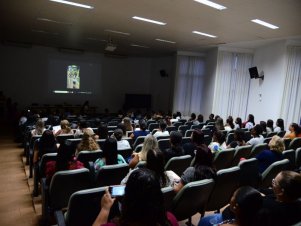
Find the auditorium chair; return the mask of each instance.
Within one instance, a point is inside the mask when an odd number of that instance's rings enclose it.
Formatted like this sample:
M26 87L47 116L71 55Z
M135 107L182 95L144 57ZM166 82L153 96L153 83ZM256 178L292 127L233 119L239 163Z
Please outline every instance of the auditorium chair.
M231 148L232 149L228 149L216 152L214 157L213 164L216 169L217 170L224 169L230 167L232 162L235 151L235 149Z
M296 150L296 149L301 147L301 137L297 137L295 138L290 142L289 147L288 149L292 149Z
M248 158L252 158L257 156L258 154L267 149L268 149L268 144L264 143L260 144L258 144L252 147L251 153L250 154Z
M171 186L166 186L168 187L161 188L161 190L163 194L164 201L164 205L166 210L170 211L172 207L173 200L175 196L174 188Z
M185 155L183 156L173 157L166 163L165 167L165 171L171 170L179 176L181 176L184 171L189 167L192 159L190 155Z
M240 177L239 182L240 186L250 186L256 188L258 187L261 181L261 176L259 172L258 160L256 158L253 158L249 159L243 160L239 162L238 166L240 169Z
M286 150L282 152L283 156L284 156L284 158L289 160L289 168L287 169L291 170L295 170L296 166L296 151L293 149L289 149L291 150Z
M252 147L251 145L247 145L245 146L240 146L236 148L233 159L231 165L232 166L237 166L239 163L241 158L248 158L251 152Z

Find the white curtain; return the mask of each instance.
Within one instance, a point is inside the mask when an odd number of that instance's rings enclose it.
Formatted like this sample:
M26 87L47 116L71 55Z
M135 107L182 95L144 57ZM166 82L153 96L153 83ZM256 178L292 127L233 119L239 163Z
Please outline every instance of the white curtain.
M301 115L301 109L300 111L301 105L301 47L289 46L287 49L287 65L285 82L282 102L281 109L281 116L284 120L285 124L288 125L293 122L299 123Z
M175 84L173 104L173 112L180 111L182 115L189 116L192 112L196 113L200 112L201 106L202 96L201 94L202 90L204 73L205 63L203 57L191 56L177 56L177 68Z
M250 78L248 70L251 67L253 55L249 53L236 53L224 51L219 51L218 56L217 68L216 75L214 95L213 106L212 112L219 115L224 118L224 119L230 115L234 117L239 117L246 118L247 103L249 94Z

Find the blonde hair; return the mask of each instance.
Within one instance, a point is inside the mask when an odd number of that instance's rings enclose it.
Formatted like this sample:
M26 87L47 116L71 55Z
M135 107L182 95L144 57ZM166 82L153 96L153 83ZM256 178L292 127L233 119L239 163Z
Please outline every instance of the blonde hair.
M285 150L285 147L284 142L282 138L276 135L274 136L273 136L268 145L269 145L270 149L271 150L281 153Z
M98 144L90 134L86 132L84 132L83 135L82 140L79 144L77 150L77 152L84 151L84 150L89 151L99 150L100 148Z
M71 130L70 125L68 120L62 120L60 124L61 125L61 129L64 130L65 130L66 133L70 133Z
M123 119L123 123L126 129L126 131L132 131L133 129L132 125L131 124L130 118L126 117Z
M140 161L145 161L147 160L146 157L149 150L153 150L158 148L158 143L157 139L152 135L150 134L145 137L141 152L139 152Z

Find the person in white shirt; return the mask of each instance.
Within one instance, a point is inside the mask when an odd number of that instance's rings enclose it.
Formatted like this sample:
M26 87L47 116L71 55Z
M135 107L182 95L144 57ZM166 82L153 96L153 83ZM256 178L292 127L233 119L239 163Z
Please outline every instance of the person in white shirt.
M167 125L165 121L163 120L161 120L159 125L159 129L153 136L157 138L158 137L165 136L169 136L169 132L167 131L166 130Z
M284 123L283 119L279 118L280 119L277 119L276 123L276 127L274 128L274 132L278 132L276 133L283 131L284 131Z
M117 142L117 150L119 150L130 149L131 147L128 141L129 140L124 140L122 139L123 135L123 131L120 129L116 129L114 132L114 137L116 138Z
M253 128L255 126L254 115L250 114L248 115L248 119L245 125L245 128L249 129L249 130Z
M246 143L253 146L254 146L258 144L264 143L264 137L260 134L262 134L262 127L258 124L256 125L251 129L251 133L253 137L254 138L252 138Z

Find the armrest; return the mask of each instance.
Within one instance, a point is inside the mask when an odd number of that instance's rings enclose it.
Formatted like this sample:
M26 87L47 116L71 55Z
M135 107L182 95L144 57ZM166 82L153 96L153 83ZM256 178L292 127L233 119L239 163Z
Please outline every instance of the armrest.
M65 221L64 215L62 211L63 210L57 210L59 211L55 211L54 214L56 221L58 226L66 226Z
M95 173L94 162L90 161L88 163L88 168L90 172L91 177L91 181L93 185L94 187L95 185L95 183L96 179L95 181L96 174Z
M42 203L42 216L43 218L47 218L48 214L49 200L49 187L46 182L46 178L42 178L41 181L41 187Z

